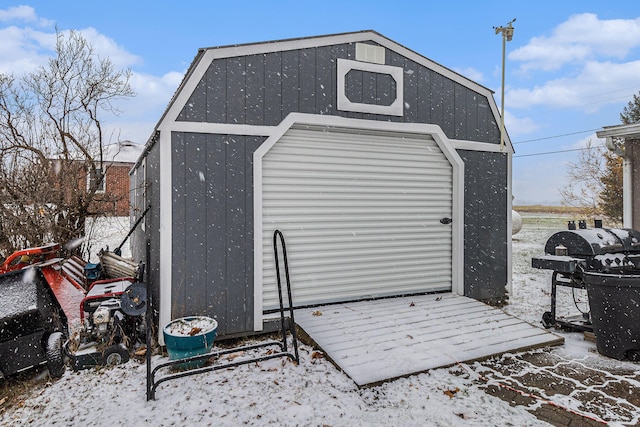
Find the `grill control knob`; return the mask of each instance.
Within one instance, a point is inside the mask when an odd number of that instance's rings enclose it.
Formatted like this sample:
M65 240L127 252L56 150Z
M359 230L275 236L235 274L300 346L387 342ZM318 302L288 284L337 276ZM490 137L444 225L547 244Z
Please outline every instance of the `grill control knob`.
M561 244L555 247L555 255L558 256L567 256L568 254L568 248L565 246Z

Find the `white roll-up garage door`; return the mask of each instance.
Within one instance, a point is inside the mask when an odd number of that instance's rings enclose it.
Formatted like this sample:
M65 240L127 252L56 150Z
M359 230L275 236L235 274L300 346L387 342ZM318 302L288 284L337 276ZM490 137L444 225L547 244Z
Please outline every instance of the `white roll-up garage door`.
M262 158L262 284L263 306L265 310L276 308L278 304L272 243L274 229L281 229L286 239L294 306L298 306L452 289L452 225L445 218L452 219L452 166L433 139L426 135L308 127L303 129L290 128Z

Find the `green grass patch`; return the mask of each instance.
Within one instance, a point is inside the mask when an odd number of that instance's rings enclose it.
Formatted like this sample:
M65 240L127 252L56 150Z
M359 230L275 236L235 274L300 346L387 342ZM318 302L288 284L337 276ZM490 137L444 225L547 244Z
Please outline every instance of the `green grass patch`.
M560 206L529 205L523 205L519 206L513 206L513 210L517 211L519 213L544 213L557 214L580 215L585 215L590 211L586 208L582 207Z

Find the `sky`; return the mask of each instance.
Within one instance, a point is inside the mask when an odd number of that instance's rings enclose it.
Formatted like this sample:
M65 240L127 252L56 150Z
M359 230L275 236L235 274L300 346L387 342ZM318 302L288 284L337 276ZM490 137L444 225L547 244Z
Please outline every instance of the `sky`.
M491 89L499 109L501 104L502 36L493 29L505 25L515 18L513 39L506 44L505 79L505 126L514 147L512 186L515 204L562 204L560 190L568 185L568 163L577 163L580 150L586 143L603 144L594 133L604 126L620 124L620 112L640 89L640 4L635 0L600 1L576 0L523 2L495 0L476 1L382 0L265 1L251 0L227 2L213 0L169 1L113 1L95 8L90 2L71 0L14 1L0 0L0 72L18 76L44 64L53 53L56 31L78 30L93 45L98 55L109 58L118 69L132 70L131 84L137 95L119 105L122 115L109 118L107 130L112 139L146 143L199 48L323 35L372 29L406 47Z

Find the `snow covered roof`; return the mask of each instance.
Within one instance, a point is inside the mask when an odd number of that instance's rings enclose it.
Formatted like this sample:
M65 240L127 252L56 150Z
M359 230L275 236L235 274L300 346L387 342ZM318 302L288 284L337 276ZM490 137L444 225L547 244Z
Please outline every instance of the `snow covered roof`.
M142 152L144 146L130 141L119 141L118 143L112 144L106 146L104 152L104 160L111 162L129 163L134 164Z

